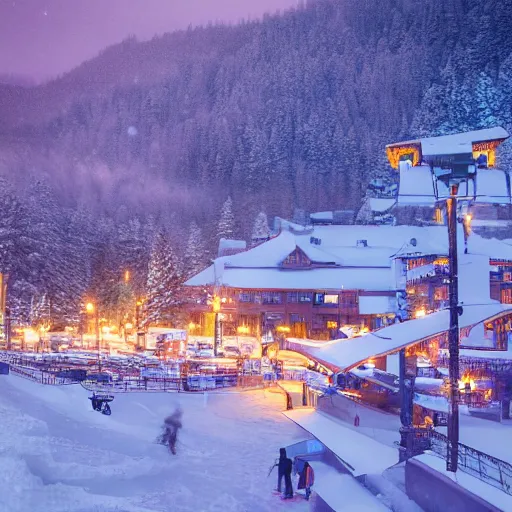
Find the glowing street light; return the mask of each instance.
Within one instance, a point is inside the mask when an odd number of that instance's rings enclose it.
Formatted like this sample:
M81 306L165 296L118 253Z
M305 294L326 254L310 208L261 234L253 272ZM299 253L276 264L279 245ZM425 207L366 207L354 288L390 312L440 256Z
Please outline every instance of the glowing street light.
M128 283L129 281L131 276L130 275L130 271L128 270L127 269L124 273L124 279L125 283Z
M415 313L415 318L421 318L426 316L426 312L424 308L417 310Z
M218 296L214 296L212 303L212 306L213 312L217 313L220 312L221 308L221 298Z
M89 301L86 305L86 312L90 314L94 312L94 304L90 302Z

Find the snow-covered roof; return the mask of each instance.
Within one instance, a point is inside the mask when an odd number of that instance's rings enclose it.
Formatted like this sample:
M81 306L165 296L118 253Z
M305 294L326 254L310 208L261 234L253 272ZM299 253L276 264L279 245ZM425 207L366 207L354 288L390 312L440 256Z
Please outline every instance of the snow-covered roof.
M446 226L431 226L425 227L407 226L328 225L315 227L305 232L292 232L285 229L277 236L249 250L217 258L214 264L188 280L186 284L190 286L202 286L215 285L254 289L289 289L332 290L353 289L383 291L396 289L396 283L392 264L393 258L420 255L448 255L448 239ZM512 260L512 246L495 239L484 239L473 233L468 240L468 253L497 259ZM299 269L282 268L281 264L298 246L317 266ZM459 226L459 250L463 252L463 228ZM358 240L366 240L367 246L357 246ZM311 243L311 237L321 240L320 245ZM416 240L416 246L411 243L412 239Z
M359 312L361 315L370 314L380 314L391 313L396 311L396 298L387 296L366 296L362 295L364 296L359 296Z
M333 212L331 211L326 211L322 212L315 212L310 214L310 218L313 220L320 221L332 221L333 219Z
M302 346L301 351L305 352L318 359L343 370L348 370L369 359L386 355L397 351L407 346L448 330L449 326L449 310L443 310L421 318L396 324L390 326L357 338L337 340L325 343L320 346L313 347L309 345ZM512 307L496 303L494 304L469 306L463 307L463 313L460 317L459 324L461 328L471 326L505 312L512 312ZM296 339L294 343L299 343Z
M375 198L371 197L373 198L369 198L370 207L373 212L383 213L391 209L396 203L396 199L392 198Z
M394 148L402 146L421 145L422 152L423 156L472 153L472 145L479 142L486 142L499 140L503 140L509 137L508 131L501 127L495 127L493 128L485 129L435 137L424 138L400 142L387 145L386 148Z
M509 350L505 351L489 350L483 350L461 349L459 351L459 356L477 359L504 360L512 360L512 347L509 347Z
M222 286L246 289L310 290L340 291L344 289L349 290L358 289L376 291L389 291L394 289L392 279L393 275L390 268L317 268L309 270L284 270L269 268L258 269L234 268L225 268L222 277ZM211 266L199 274L190 279L186 284L190 286L210 285L213 281L213 272Z
M483 203L487 203L510 204L511 201L509 188L507 184L507 173L504 171L496 169L480 169L477 171L476 182L476 202Z
M414 403L429 410L447 413L449 412L449 406L447 398L443 396L437 396L415 393L413 398Z
M434 206L437 201L449 197L450 193L447 185L435 174L436 168L432 174L432 170L426 165L406 168L401 165L398 200L398 204L402 206ZM511 204L511 193L507 181L507 172L497 169L477 169L475 181L471 179L460 183L457 196L466 198L470 197L474 203Z
M397 462L396 449L381 443L355 430L351 429L340 421L331 416L325 415L319 411L307 408L308 409L296 409L284 412L284 415L310 433L339 458L355 477L366 474L379 474ZM359 507L353 510L360 510Z
M240 252L245 251L247 247L247 244L245 240L233 240L229 239L221 238L219 242L218 252L219 256L223 256Z
M434 206L436 201L436 196L434 188L434 181L430 166L420 166L412 167L400 166L400 177L398 199L398 203L402 205Z

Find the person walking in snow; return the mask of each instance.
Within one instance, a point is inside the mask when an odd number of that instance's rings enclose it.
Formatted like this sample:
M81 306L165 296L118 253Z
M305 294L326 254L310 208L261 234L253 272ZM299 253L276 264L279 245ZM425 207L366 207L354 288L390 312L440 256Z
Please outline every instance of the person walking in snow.
M161 438L161 442L169 447L169 449L173 455L176 455L176 447L178 431L182 428L182 411L179 407L175 409L172 415L168 416L164 421L164 432Z
M307 461L303 461L298 458L296 462L296 467L300 466L300 470L298 468L299 478L297 489L305 489L305 497L308 501L311 494L311 488L314 483L314 473L312 468Z
M291 478L291 474L293 465L291 460L287 456L285 448L280 448L280 455L279 460L277 464L278 468L278 482L277 491L281 492L282 481L284 477L285 486L284 497L286 499L293 497L293 491Z

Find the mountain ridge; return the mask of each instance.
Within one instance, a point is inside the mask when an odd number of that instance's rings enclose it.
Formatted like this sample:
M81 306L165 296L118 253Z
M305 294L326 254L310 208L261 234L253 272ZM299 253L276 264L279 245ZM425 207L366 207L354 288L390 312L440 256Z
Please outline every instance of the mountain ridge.
M133 190L119 194L107 208L112 211L124 204L143 214L147 207L152 213L172 210L184 221L191 216L204 226L228 195L233 196L237 216L248 215L239 221L240 235L247 234L253 216L261 209L288 218L296 207L312 210L358 208L370 177L390 173L384 154L384 144L399 139L489 126L498 123L510 126L508 74L512 42L506 27L512 20L511 0L491 0L483 5L475 0L408 2L404 0L342 0L317 0L285 13L235 25L214 25L175 32L143 42L130 38L107 49L56 80L35 88L0 87L0 112L3 116L4 148L9 136L42 148L40 153L60 155L58 159L67 160L71 178L90 168L92 181L107 168L115 189L128 181L158 182L170 197L150 206L146 200L139 203ZM183 191L201 201L185 201L185 211L175 211L183 203L176 195ZM87 201L91 187L84 185L83 193L72 193L77 202ZM31 165L22 159L15 164L26 174ZM52 161L47 159L44 166L51 177ZM92 188L102 188L101 179Z

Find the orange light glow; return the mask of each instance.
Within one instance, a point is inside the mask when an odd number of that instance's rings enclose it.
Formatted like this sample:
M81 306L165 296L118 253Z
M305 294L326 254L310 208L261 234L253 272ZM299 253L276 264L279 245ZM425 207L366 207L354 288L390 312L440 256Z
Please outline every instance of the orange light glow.
M220 312L221 308L221 300L219 296L215 296L213 299L212 304L213 311L216 313Z

